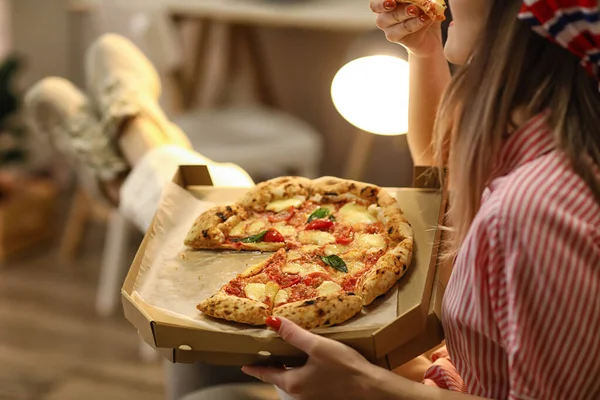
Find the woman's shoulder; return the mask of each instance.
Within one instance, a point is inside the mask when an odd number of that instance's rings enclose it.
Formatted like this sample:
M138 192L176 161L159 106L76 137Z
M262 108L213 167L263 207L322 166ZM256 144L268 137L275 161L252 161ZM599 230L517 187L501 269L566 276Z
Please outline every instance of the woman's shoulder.
M556 149L542 156L517 168L503 177L499 178L490 185L493 189L489 196L489 200L493 205L492 209L499 222L508 223L530 223L542 218L546 219L560 216L576 219L583 219L589 222L600 222L600 205L596 200L593 193L586 183L572 168L566 156Z
M600 238L598 234L600 223L600 205L585 182L571 167L566 157L560 151L554 150L519 167L508 174L492 182L490 192L481 208L485 216L483 220L494 238L506 247L514 248L520 247L532 255L547 251L547 247L559 243L568 246L578 246L591 235L599 237L596 245L600 247Z

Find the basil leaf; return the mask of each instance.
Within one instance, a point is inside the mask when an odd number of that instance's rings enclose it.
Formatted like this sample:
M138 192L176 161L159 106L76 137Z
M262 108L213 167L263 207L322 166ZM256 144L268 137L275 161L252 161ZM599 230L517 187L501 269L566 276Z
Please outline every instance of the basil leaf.
M255 235L253 235L243 238L239 238L231 239L230 241L236 243L234 242L249 243L256 243L262 241L267 232L266 230Z
M335 255L330 255L328 256L322 256L320 257L323 262L328 265L342 272L347 273L348 271L346 264L339 256Z
M330 210L327 208L320 208L316 210L309 216L307 223L309 223L314 220L327 217L330 213Z

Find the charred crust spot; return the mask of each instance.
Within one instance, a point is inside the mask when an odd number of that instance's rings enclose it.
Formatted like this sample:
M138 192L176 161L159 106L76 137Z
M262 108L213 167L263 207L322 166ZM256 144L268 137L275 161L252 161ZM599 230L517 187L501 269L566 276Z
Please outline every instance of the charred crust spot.
M309 306L315 304L315 301L313 300L309 300L305 301L302 305L303 306Z
M220 222L224 222L226 221L228 217L223 213L221 212L219 212L215 215L222 221Z
M325 311L319 308L317 311L317 315L320 317L323 317L325 315Z
M323 323L326 325L331 325L331 321L328 319Z
M339 194L335 192L325 192L324 195L327 196L336 196Z
M204 230L203 229L202 234L204 238L208 238L208 230Z
M224 309L224 314L228 316L232 314L232 311L228 309L226 309L225 311Z
M407 266L405 263L402 267L402 271L406 271L407 267Z
M356 185L353 183L352 182L349 186L349 189L352 190L356 188Z
M352 292L351 292L346 293L350 296L356 296L356 294Z
M232 212L233 210L231 206L226 206L226 211L228 212Z
M377 189L371 186L367 186L362 189L360 193L362 194L363 196L366 192L368 196L373 196L377 193Z
M388 234L392 234L394 230L393 227L390 227L388 230Z

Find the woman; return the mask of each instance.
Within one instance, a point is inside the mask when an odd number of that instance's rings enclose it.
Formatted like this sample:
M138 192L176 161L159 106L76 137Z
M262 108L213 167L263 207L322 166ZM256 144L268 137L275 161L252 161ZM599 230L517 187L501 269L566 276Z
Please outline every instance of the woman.
M371 0L371 6L388 39L409 47L412 78L409 143L416 163L448 166L451 209L448 213L453 232L447 255L455 258L455 267L444 298L443 315L449 357L437 361L425 375L426 382L439 387L412 382L372 365L353 350L341 344L306 332L285 319L271 319L268 324L290 343L309 355L308 364L298 369L243 368L245 373L276 385L297 399L430 399L435 398L600 399L600 229L600 13L597 0L449 0L454 22L449 30L447 45L442 49L439 25L428 22L417 8L390 1ZM464 65L452 82L443 53L450 62Z

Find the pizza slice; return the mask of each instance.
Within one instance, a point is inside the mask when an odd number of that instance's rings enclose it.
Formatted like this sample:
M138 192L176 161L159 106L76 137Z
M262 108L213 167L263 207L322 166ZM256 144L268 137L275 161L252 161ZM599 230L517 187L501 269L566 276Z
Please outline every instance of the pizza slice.
M362 310L362 299L353 293L345 292L339 284L335 283L325 269L308 261L315 254L303 254L301 259L294 259L289 262L287 253L282 249L262 263L252 266L223 286L219 292L197 306L198 310L211 317L253 325L264 325L267 317L273 315L286 317L306 329L310 329L338 324L344 322Z
M297 236L297 231L290 222L299 218L297 214L306 205L312 181L304 178L290 177L283 177L261 183L247 193L241 201L233 205L215 207L201 214L194 223L184 242L186 246L196 249L213 249L259 251L276 251L295 241Z
M440 22L445 20L445 16L446 4L444 0L401 0L398 2L404 3L408 3L413 4L417 6L422 9L427 16L434 21Z
M281 249L264 262L250 267L245 271L237 276L225 285L214 295L196 306L198 310L212 317L253 325L264 325L267 317L271 315L273 305L280 288L281 276L281 270L286 261L286 253Z

